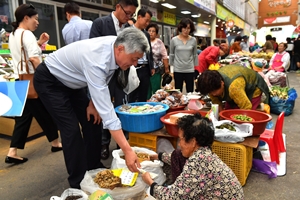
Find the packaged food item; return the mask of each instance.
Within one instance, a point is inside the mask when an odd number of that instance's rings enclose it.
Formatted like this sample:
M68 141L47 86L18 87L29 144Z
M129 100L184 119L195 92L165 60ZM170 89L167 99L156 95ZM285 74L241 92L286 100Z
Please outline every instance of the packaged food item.
M216 119L219 119L219 105L217 104L212 104L211 107L212 112L213 112Z
M89 196L88 200L113 200L112 196L105 192L101 190L98 190L94 192Z

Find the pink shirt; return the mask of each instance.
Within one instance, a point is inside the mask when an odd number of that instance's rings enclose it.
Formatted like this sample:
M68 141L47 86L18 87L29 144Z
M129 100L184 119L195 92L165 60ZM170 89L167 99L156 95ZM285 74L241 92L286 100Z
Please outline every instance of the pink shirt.
M164 44L161 40L157 38L153 42L151 41L152 52L153 54L154 68L157 68L158 67L157 64L159 61L162 61L162 59L168 59L168 57L166 49Z

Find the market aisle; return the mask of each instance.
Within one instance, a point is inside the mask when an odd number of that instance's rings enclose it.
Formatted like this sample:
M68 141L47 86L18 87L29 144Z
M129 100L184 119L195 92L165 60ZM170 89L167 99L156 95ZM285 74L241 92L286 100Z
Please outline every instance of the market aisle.
M51 153L50 149L51 147L45 136L39 138L26 143L25 150L17 152L22 156L29 158L29 161L23 164L14 166L3 163L10 144L10 139L0 137L0 200L49 200L51 196L60 196L63 191L69 187L67 180L67 175L66 168L64 164L62 152ZM273 179L268 179L269 176L254 172L251 172L244 187L245 199L258 200L262 199L266 200L281 199L299 199L298 194L300 178L300 161L299 157L300 127L300 101L298 97L296 101L294 112L293 114L285 118L284 127L284 133L286 134L287 150L287 175ZM300 74L293 73L289 73L290 86L295 88L300 96ZM111 157L103 163L107 166L110 166L111 161ZM116 148L116 144L112 141L110 148L112 150ZM277 116L272 115L275 123Z

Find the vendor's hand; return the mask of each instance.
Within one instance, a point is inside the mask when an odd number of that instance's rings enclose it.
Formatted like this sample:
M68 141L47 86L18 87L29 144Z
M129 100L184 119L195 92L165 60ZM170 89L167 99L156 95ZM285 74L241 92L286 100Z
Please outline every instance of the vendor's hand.
M158 160L158 154L151 154L153 155L149 155L151 161L152 160Z
M155 69L151 69L151 75L152 77L155 73Z
M90 102L86 110L87 114L87 120L90 121L90 117L91 115L94 116L94 120L93 124L100 124L101 120L101 118L99 114L94 106L93 102L92 101L91 99Z
M151 179L149 172L146 172L142 174L142 178L144 182L150 186L154 181Z
M125 152L124 152L125 154L125 158L126 164L128 168L131 172L139 172L137 168L141 168L141 167L140 163L136 154L132 149L131 151Z

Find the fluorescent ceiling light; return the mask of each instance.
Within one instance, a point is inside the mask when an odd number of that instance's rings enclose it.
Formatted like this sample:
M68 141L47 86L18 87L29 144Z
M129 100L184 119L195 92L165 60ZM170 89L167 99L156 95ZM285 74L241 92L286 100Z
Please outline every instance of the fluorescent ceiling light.
M218 25L214 25L217 27L218 27Z
M149 0L154 3L159 3L159 0Z
M194 14L190 16L194 18L198 18L202 15L200 14Z
M207 21L202 22L204 23L207 24L211 24Z
M162 3L161 5L170 9L175 9L177 7L168 3Z
M189 11L183 10L185 11L181 11L182 14L191 14L191 12Z

